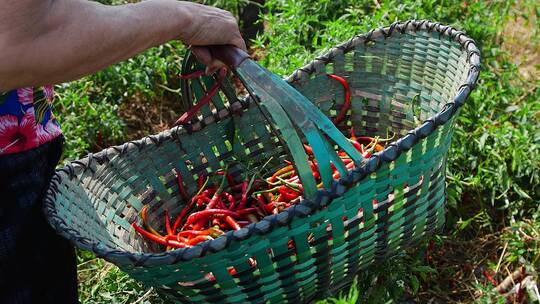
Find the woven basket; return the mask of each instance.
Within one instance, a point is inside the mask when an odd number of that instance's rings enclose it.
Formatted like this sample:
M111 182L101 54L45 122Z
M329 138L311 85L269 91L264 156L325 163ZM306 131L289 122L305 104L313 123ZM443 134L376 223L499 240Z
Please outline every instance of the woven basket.
M184 206L177 189L172 167L181 171L190 194L196 192L196 180L201 173L215 172L233 159L239 164L246 160L259 165L271 158L269 172L277 169L288 154L282 139L276 137L256 105L248 99L240 99L228 89L214 99L214 105L201 110L203 115L188 125L111 148L70 163L56 173L47 194L45 208L50 224L61 234L80 248L91 251L116 265L147 286L154 286L159 293L173 302L200 303L285 303L308 302L349 284L360 270L392 255L438 231L444 223L446 154L451 142L456 114L473 88L479 73L480 56L473 40L453 28L426 21L406 21L357 36L295 72L286 80L329 116L334 116L343 98L343 87L324 76L328 72L347 78L352 90L352 106L344 122L337 126L345 133L352 126L364 135L385 137L390 131L400 137L327 189L319 190L315 197L240 230L194 247L159 253L134 232L129 223L138 220L138 211L146 204L151 204L149 221L153 225L161 225L165 208L176 215ZM211 85L212 78L190 84L187 102L200 95L203 87ZM246 167L234 165L228 169L238 177ZM288 246L291 239L295 246Z

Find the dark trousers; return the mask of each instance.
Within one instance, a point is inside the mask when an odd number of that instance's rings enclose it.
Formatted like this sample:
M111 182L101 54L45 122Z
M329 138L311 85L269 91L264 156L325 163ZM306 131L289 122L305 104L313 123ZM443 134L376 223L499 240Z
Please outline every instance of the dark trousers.
M62 153L63 139L61 137L30 151L9 155L0 156L0 303L56 303L78 303L77 294L77 283L76 260L74 249L68 241L56 234L46 221L43 211L43 198L49 182Z

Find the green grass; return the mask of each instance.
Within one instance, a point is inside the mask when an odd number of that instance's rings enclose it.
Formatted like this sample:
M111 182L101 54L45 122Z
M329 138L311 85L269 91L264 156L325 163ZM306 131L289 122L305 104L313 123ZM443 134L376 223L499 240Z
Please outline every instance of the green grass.
M540 268L540 106L540 84L538 60L530 62L519 57L527 51L540 52L539 20L540 6L535 1L525 0L519 6L513 1L392 1L268 0L262 19L266 29L253 43L262 64L280 75L286 75L324 51L358 33L399 20L427 19L451 25L464 30L478 42L482 55L482 69L477 88L461 111L452 147L449 153L447 180L449 213L446 234L435 238L433 247L427 253L425 245L363 272L351 289L343 289L340 294L319 303L389 303L411 299L422 303L434 299L440 302L504 303L505 298L493 291L484 273L490 273L499 283L511 272L522 267L537 281ZM59 88L59 114L68 142L66 156L71 159L134 137L118 109L142 99L150 106L167 99L173 106L179 97L163 87L177 88L178 83L174 76L178 72L183 50L179 43L171 43L148 51L127 62L116 65L97 74ZM82 251L79 255L80 267L80 296L83 303L125 303L141 302L161 303L155 294L134 282L116 268ZM246 1L221 1L216 4L236 12ZM517 27L524 29L526 38L512 38L509 33ZM524 68L530 73L527 77L522 74Z

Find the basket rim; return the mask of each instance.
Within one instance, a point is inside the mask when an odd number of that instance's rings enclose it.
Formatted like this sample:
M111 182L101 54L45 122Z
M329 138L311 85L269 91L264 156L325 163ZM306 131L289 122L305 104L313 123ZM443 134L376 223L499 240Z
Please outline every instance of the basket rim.
M94 174L93 166L96 161L100 164L107 163L114 157L136 149L140 150L146 146L159 145L167 139L178 139L181 134L194 132L203 127L204 121L200 121L190 125L175 127L156 135L152 135L117 146L113 146L95 154L89 154L84 158L70 162L56 172L51 181L44 200L44 211L51 226L61 235L80 248L91 251L96 255L120 266L145 267L173 264L202 257L208 253L213 253L226 249L231 242L244 240L254 234L263 235L269 233L275 226L286 226L296 217L306 217L324 208L334 199L342 195L351 187L379 168L383 163L392 161L451 119L464 102L474 88L480 72L480 53L473 39L455 28L426 20L409 20L405 22L394 22L389 26L372 29L368 33L360 34L330 50L325 54L316 58L308 64L298 69L285 79L289 83L301 82L317 71L322 66L328 63L335 57L351 51L361 43L377 42L375 39L385 39L396 33L416 32L420 30L439 33L439 39L445 37L459 44L462 50L466 51L469 68L466 81L459 87L456 96L442 107L438 113L422 122L422 124L411 130L404 136L386 146L384 150L374 154L359 167L349 171L348 175L334 182L331 189L320 189L313 200L304 200L276 215L268 215L260 221L249 225L238 231L229 231L220 237L189 248L183 248L161 253L132 252L115 249L81 236L78 232L67 225L63 218L58 215L54 203L63 176L74 179L79 172L89 170ZM215 120L230 117L242 104L238 103L231 105L227 111L214 114Z

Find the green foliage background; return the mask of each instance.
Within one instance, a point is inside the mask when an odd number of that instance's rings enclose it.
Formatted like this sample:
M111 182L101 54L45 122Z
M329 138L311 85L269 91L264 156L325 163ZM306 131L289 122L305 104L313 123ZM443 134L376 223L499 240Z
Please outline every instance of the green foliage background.
M491 236L496 238L495 255L501 255L502 263L509 267L526 266L531 273L538 272L540 265L538 249L540 241L540 147L540 86L538 62L533 62L532 76L523 76L514 57L521 44L505 47L507 25L519 19L528 32L527 44L539 50L538 20L540 5L534 1L486 1L428 0L424 1L320 0L267 0L261 17L265 30L251 44L262 58L260 63L279 75L287 75L319 54L359 33L400 20L429 19L464 30L477 41L482 53L482 69L478 86L461 112L449 158L447 176L449 213L447 235L437 238L437 246L444 248L453 242L468 242ZM121 143L131 138L118 110L140 100L153 101L167 99L173 103L179 99L165 87L176 88L183 48L179 42L171 42L93 75L57 88L59 98L57 110L67 138L66 158L73 159L105 146ZM327 299L327 303L392 302L406 298L422 301L433 298L465 301L496 302L505 300L492 291L486 282L472 281L463 283L477 294L452 298L452 285L447 283L456 273L446 272L425 261L422 249L391 260L383 267L375 267L360 277L357 284L337 298ZM85 303L127 303L137 300L159 302L156 297L115 268L85 253L80 253L81 301ZM249 1L221 1L200 1L236 12ZM494 271L498 260L472 261ZM526 241L520 231L525 231L533 240ZM117 5L125 1L103 1ZM508 248L500 254L504 243Z

